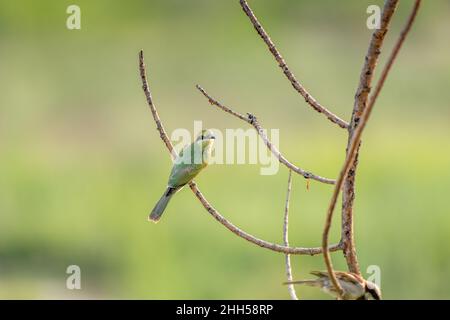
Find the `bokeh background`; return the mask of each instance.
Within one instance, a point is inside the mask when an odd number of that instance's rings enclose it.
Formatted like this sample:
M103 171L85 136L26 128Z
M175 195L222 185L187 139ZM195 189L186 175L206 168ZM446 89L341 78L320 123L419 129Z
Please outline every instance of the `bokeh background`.
M187 188L176 195L158 226L147 222L147 215L163 192L171 164L144 99L137 67L137 51L144 48L153 97L168 131L183 127L193 131L193 120L202 120L206 128L247 128L244 123L212 108L193 86L198 82L213 95L239 111L256 113L264 127L280 129L280 148L290 160L304 168L328 177L336 177L344 158L346 133L312 110L289 85L236 1L176 0L118 2L78 0L74 3L81 7L81 30L66 30L66 8L74 1L0 1L0 6L0 255L0 298L240 299L286 299L284 256L255 246L233 235L208 214ZM424 1L416 23L387 82L366 131L360 157L355 208L356 243L363 273L369 265L379 265L382 272L381 286L386 299L450 298L447 278L450 267L450 110L450 41L450 2L442 0ZM345 119L349 119L360 71L371 32L365 27L367 5L384 3L380 1L286 1L256 0L249 2L300 81L320 102ZM276 176L259 176L259 165L214 165L196 179L206 196L225 217L254 235L279 244L282 240L282 221L288 171L282 166ZM320 245L322 228L332 188L312 181L308 192L303 178L294 175L290 222L290 244L307 247ZM308 277L308 271L324 268L322 257L296 256L292 259L296 279ZM410 11L412 1L402 1L387 38L382 63ZM66 267L75 264L81 267L81 290L66 290ZM329 298L315 289L300 287L297 294L304 299ZM337 270L346 268L341 253L332 254ZM340 219L337 213L331 239L338 241Z

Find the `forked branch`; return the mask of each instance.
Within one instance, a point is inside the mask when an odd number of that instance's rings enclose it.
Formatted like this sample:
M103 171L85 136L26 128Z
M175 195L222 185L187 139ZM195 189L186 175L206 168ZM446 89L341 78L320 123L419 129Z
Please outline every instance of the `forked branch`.
M347 152L347 156L337 180L327 213L327 217L323 234L323 239L324 257L330 277L337 291L342 295L342 290L336 278L329 253L327 249L328 245L328 236L331 225L333 213L340 190L351 168L355 166L355 160L357 156L363 130L366 126L377 98L395 59L413 23L418 11L421 0L416 0L415 4L406 24L401 33L376 86L375 91L367 105L367 98L370 91L370 86L373 74L388 26L399 0L388 0L385 5L382 16L382 24L380 29L374 32L369 48L361 76L356 98L353 116L350 140ZM350 268L356 266L348 266Z
M282 253L287 254L310 255L314 255L322 253L322 247L313 247L309 248L305 247L293 247L285 246L269 242L258 238L242 230L233 224L220 214L207 200L201 192L194 181L189 183L190 188L206 210L219 222L233 233L238 236L250 242L263 248ZM170 153L174 154L173 150L173 145L168 137L158 113L152 99L147 79L146 70L143 51L141 50L139 54L139 67L144 93L147 99L147 102L150 108L160 136ZM338 243L329 247L329 251L334 251L341 250L342 246Z
M239 0L244 11L278 63L283 72L292 85L304 98L307 103L317 111L326 115L329 120L343 128L348 128L349 136L345 161L336 181L312 174L294 165L286 159L270 141L254 115L250 114L244 115L237 112L215 100L200 86L196 86L211 104L236 117L252 125L264 142L267 148L275 155L277 159L289 169L288 191L286 199L283 229L283 246L260 239L242 230L223 217L207 200L201 192L194 181L189 183L190 188L206 210L220 223L239 237L263 248L286 254L286 272L289 282L292 278L292 273L289 254L304 254L313 255L322 253L331 280L338 294L342 298L343 290L336 278L331 259L330 252L343 249L349 271L360 274L353 235L353 214L354 180L361 137L371 114L372 110L392 66L405 39L410 30L419 9L421 0L416 0L412 11L393 49L377 83L374 93L369 97L373 75L390 22L397 6L399 0L386 0L382 15L381 27L373 33L361 73L350 124L341 119L317 102L296 79L272 41L257 19L245 0ZM322 238L322 246L310 248L296 247L290 247L288 241L288 217L291 188L292 170L308 179L313 179L321 182L335 185L327 212ZM161 138L171 154L172 158L176 157L172 146L153 102L146 75L143 52L139 53L139 66L144 92ZM329 246L328 241L335 206L341 189L343 189L342 236L340 243ZM291 298L297 298L294 289L289 287Z

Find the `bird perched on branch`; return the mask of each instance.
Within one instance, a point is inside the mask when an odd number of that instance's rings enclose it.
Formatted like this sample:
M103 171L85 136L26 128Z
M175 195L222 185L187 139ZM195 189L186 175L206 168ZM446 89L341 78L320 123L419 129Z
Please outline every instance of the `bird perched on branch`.
M149 221L158 222L172 196L180 190L191 181L207 166L211 156L212 147L215 137L212 131L208 130L203 130L192 144L183 148L178 156L175 160L170 174L167 188L161 198L157 203L149 216Z
M335 273L338 281L343 290L343 299L348 300L381 300L381 291L375 283L366 280L357 274L348 272L336 271ZM306 285L320 288L325 292L333 296L337 297L337 293L333 284L329 277L328 272L320 271L312 271L311 274L317 276L317 279L285 282L284 284L304 284Z

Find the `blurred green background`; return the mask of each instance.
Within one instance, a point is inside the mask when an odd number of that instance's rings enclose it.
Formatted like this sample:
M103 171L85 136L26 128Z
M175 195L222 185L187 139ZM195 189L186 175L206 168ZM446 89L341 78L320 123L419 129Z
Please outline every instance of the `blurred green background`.
M236 1L176 0L162 1L75 1L81 8L81 30L66 29L66 9L73 1L0 1L0 7L0 298L248 299L286 299L284 256L255 246L233 235L208 214L187 188L175 196L158 226L147 222L147 215L163 192L171 165L142 93L137 64L137 51L144 48L153 97L168 131L183 127L193 131L193 120L202 120L207 128L248 128L243 122L212 108L193 86L198 82L213 95L237 110L256 114L265 128L280 128L280 148L292 162L323 176L336 177L343 160L347 133L313 111L289 85ZM447 278L450 267L450 206L447 198L450 191L450 41L450 2L442 0L425 1L415 25L385 86L364 137L357 180L355 211L356 243L363 273L369 265L380 265L383 294L386 299L450 298ZM345 119L350 118L354 94L371 32L365 26L368 4L384 5L382 1L287 0L279 1L255 0L250 3L299 80L320 102ZM259 165L214 165L196 179L205 195L224 216L243 229L269 241L281 243L283 211L288 171L282 166L276 176L259 176ZM320 245L323 222L333 187L312 182L308 192L303 178L294 175L290 222L290 244L304 247ZM401 1L381 57L383 63L412 6L412 1ZM324 269L322 257L292 256L295 279L308 277L309 270ZM66 267L73 264L80 265L82 290L66 290ZM298 287L299 298L329 298L314 289ZM332 254L336 269L346 269L341 253ZM339 213L335 214L332 242L339 240Z

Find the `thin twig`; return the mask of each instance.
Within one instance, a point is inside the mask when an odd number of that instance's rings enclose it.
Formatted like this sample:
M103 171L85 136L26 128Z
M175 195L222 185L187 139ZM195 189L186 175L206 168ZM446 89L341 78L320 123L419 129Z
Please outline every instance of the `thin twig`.
M288 183L286 199L285 206L284 218L283 229L283 237L284 245L288 247L289 245L288 235L289 213L289 206L291 190L292 182L292 172L293 171L289 170ZM291 264L290 255L286 253L285 258L286 274L287 278L287 282L291 282L293 281ZM298 298L293 284L288 284L288 291L290 296L292 300L298 300Z
M296 91L300 93L308 104L319 113L323 113L330 121L338 125L342 128L348 128L349 124L343 120L323 106L312 96L309 93L299 82L289 68L282 56L269 36L262 26L245 0L240 0L241 7L250 20L257 32L266 44L269 50L272 54L285 75L292 85Z
M401 46L409 31L416 15L421 1L416 1L415 5L406 25L401 34L382 73L382 75L376 87L376 91L367 105L367 96L370 90L370 83L384 37L387 31L388 26L398 2L397 0L388 0L385 5L383 13L382 33L377 33L378 29L373 35L365 65L361 77L361 81L356 98L355 109L352 123L354 129L349 144L346 160L342 168L336 184L327 214L327 218L324 231L323 238L324 257L330 277L336 289L341 295L342 289L337 282L327 248L329 230L331 225L333 211L335 207L338 195L345 178L351 170L357 156L362 133L368 121L379 93Z
M197 89L207 98L210 104L215 106L232 115L244 121L253 126L269 150L279 161L281 163L291 170L307 179L311 179L327 184L334 184L335 180L319 176L307 171L300 168L291 163L287 158L283 156L276 146L270 141L266 134L266 130L261 127L256 117L249 113L245 116L224 105L212 97L201 87L197 85Z
M221 215L206 199L201 192L194 181L190 181L189 186L204 207L215 219L232 232L238 236L246 240L259 246L270 250L287 254L293 254L314 255L322 253L322 247L302 248L304 247L292 247L284 246L273 243L257 238L235 226ZM146 74L143 51L141 50L139 54L139 66L143 88L149 106L152 112L152 114L161 138L169 151L169 152L173 152L173 145L168 137L151 97ZM341 243L340 243L330 246L329 251L337 251L342 249Z

